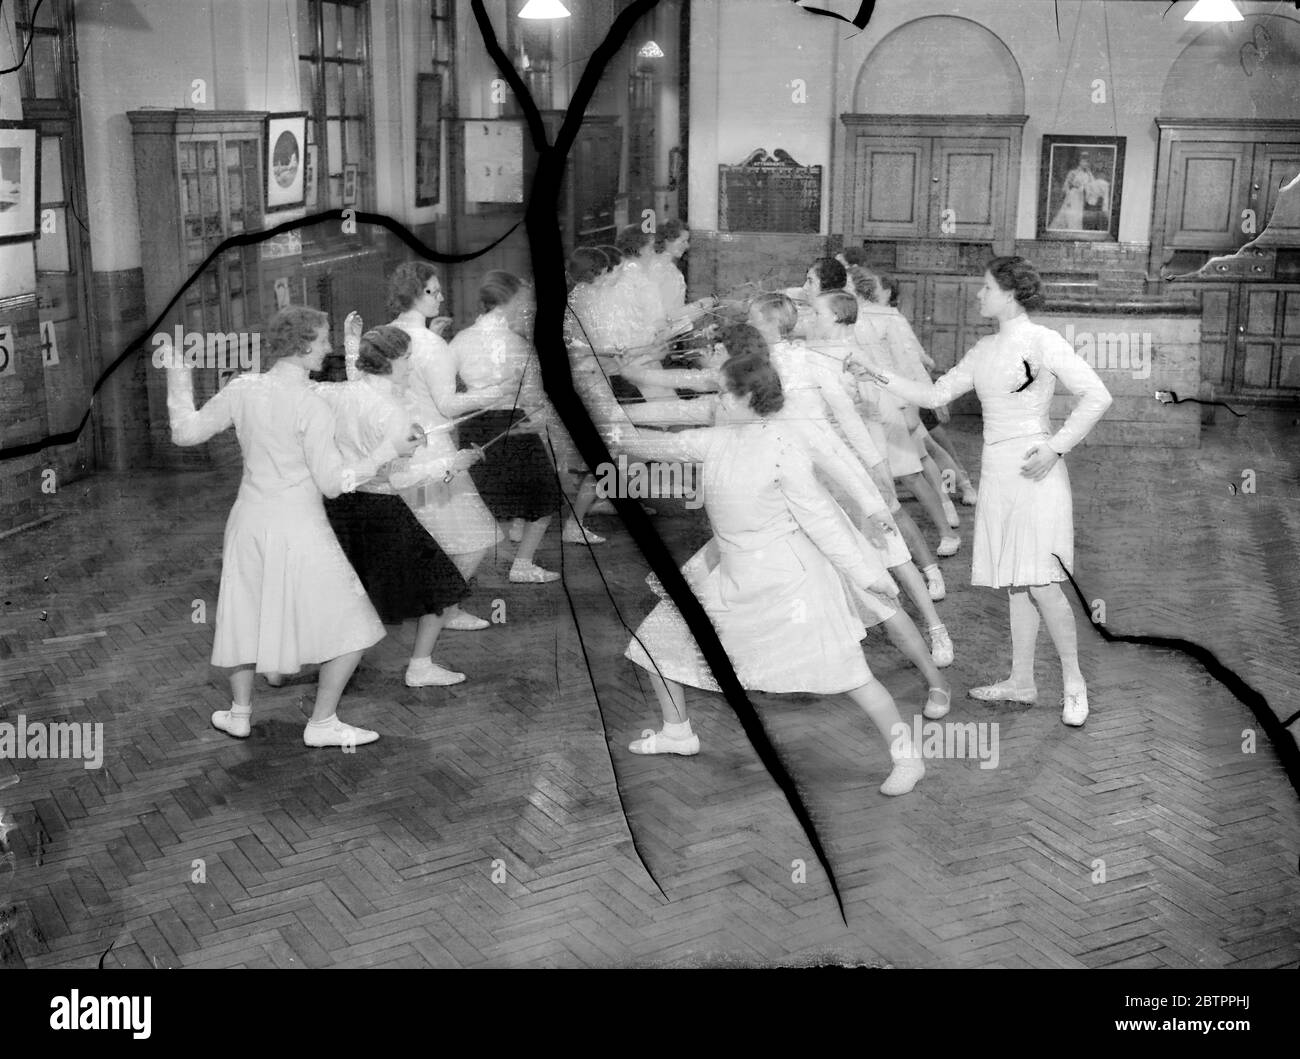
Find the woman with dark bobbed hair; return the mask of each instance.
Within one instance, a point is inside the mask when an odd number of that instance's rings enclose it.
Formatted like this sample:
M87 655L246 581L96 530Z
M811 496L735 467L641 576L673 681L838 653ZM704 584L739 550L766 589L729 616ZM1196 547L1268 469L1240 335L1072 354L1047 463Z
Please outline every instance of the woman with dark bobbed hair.
M998 321L999 331L978 341L956 366L931 385L875 368L864 369L883 388L922 407L939 407L974 389L981 399L985 436L972 559L972 585L1009 589L1013 659L1010 678L969 692L981 700L1035 701L1034 658L1040 613L1060 656L1063 674L1063 723L1082 726L1088 714L1086 684L1078 666L1076 620L1060 585L1073 565L1072 496L1063 456L1084 438L1113 401L1098 375L1057 331L1032 322L1026 312L1042 304L1041 281L1032 264L1020 257L997 257L990 262L977 298L981 315ZM1058 379L1080 399L1065 424L1053 435L1048 413Z
M722 342L730 355L721 368L724 384L718 425L667 435L661 439L638 438L621 446L631 455L651 459L680 459L702 463L703 500L714 532L713 540L682 569L713 624L743 686L776 693L845 694L867 713L891 746L895 766L880 790L889 796L907 793L924 774L924 765L889 693L872 675L859 644L865 634L858 601L867 595L892 610L898 590L875 552L857 539L840 509L816 482L809 457L775 417L786 400L762 336L748 324L726 331ZM686 713L684 686L720 690L677 608L665 598L640 625L625 655L648 672L663 714L663 730L647 732L629 747L635 754L694 754L701 748Z
M479 458L473 450L441 456L424 448L407 461L390 462L377 477L351 494L326 501L326 512L335 535L385 624L398 624L416 618L416 635L404 682L410 687L443 686L464 682L465 675L437 664L431 656L439 635L457 603L469 593L460 571L398 493L427 481L447 479L464 472ZM369 450L382 443L423 432L403 399L411 362L409 333L397 326L385 325L363 333L359 342L356 381L320 384L318 390L335 412L335 439L345 456Z
M531 288L511 273L494 269L485 275L479 289L480 313L475 323L455 336L448 350L469 399L484 409L460 425L460 444L483 447L486 458L471 470L479 494L495 517L506 520L523 519L525 524L508 579L515 583L544 583L559 580L559 574L542 568L532 560L562 499L556 472L541 435L554 414L543 388L539 364L530 341L534 305Z

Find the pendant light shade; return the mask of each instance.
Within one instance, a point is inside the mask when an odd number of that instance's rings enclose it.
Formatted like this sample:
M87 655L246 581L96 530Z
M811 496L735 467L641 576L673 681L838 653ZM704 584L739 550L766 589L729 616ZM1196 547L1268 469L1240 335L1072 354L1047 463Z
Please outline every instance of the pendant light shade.
M529 0L519 13L519 17L525 19L547 20L570 17L570 13L559 0Z
M640 48L637 54L642 58L663 58L665 54L658 44L653 40L649 40Z
M1243 16L1231 0L1198 0L1185 16L1183 20L1195 22L1208 22L1217 23L1243 21Z

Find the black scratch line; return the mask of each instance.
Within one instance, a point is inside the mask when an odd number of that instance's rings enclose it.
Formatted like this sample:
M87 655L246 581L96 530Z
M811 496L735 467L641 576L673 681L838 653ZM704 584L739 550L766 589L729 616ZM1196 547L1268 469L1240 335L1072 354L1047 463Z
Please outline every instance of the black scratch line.
M1202 405L1223 407L1239 418L1246 418L1245 414L1238 412L1225 402L1212 400L1204 400L1196 398L1185 397L1179 398L1175 391L1157 391L1155 395L1157 400L1169 404L1192 403Z
M670 899L647 862L638 841L636 829L631 826L610 745L609 730L596 678L593 670L577 608L569 588L565 560L565 545L561 539L560 552L560 563L561 583L578 639L601 726L602 734L621 814L625 821L634 852L643 869L667 903ZM618 615L617 604L599 563L593 553L592 559L605 590ZM576 521L577 514L572 501L560 490L572 516ZM554 463L555 452L548 433L547 444ZM556 655L558 667L558 623ZM587 551L591 554L591 544L585 544ZM558 485L559 474L557 469L556 476Z
M76 443L94 409L95 395L132 353L148 342L186 291L198 281L205 270L228 249L257 245L287 232L327 222L345 220L382 227L397 236L399 240L426 259L451 264L465 263L486 254L510 236L518 226L518 222L490 244L476 251L462 254L450 254L432 249L398 221L385 215L359 212L350 207L326 211L286 222L269 229L230 237L222 241L190 275L152 323L118 355L101 374L92 389L90 403L76 428L32 442L0 449L0 461L19 458L37 453L47 448Z
M1296 792L1300 796L1300 749L1290 737L1286 728L1300 713L1282 723L1272 711L1263 695L1248 685L1246 681L1222 663L1208 648L1182 638L1145 635L1129 635L1112 633L1102 624L1092 619L1091 625L1107 643L1124 643L1168 649L1180 652L1198 661L1208 673L1251 710L1260 726L1268 736ZM1073 576L1053 552L1068 578L1085 613L1091 613L1088 600Z
M825 16L854 25L860 30L865 29L874 11L875 0L862 0L858 11L853 19L849 19L835 12L819 8L808 6L798 0L791 0L799 7L810 14Z
M557 208L564 166L604 70L622 47L634 24L657 6L658 0L633 0L618 16L581 75L553 146L547 142L541 117L526 85L499 45L482 0L470 0L487 51L516 94L539 155L524 222L529 239L537 306L534 339L546 392L588 468L614 461L574 389L563 333L563 316L567 300L563 245L558 223ZM769 774L782 790L826 874L841 915L847 925L842 898L828 858L793 781L777 755L739 681L710 621L639 504L622 497L615 499L615 507L637 546L682 614L724 694Z

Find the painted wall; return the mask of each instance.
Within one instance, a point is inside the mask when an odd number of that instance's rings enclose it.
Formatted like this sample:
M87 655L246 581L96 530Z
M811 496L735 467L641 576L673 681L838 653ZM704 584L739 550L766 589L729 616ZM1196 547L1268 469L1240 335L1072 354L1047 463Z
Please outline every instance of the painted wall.
M1294 102L1300 71L1290 43L1296 19L1273 3L1244 1L1245 23L1210 27L1183 22L1181 7L1162 19L1164 4L1061 0L1059 5L1008 0L916 0L878 5L866 31L804 12L786 0L694 0L692 7L690 193L692 226L705 231L717 228L717 165L739 163L754 147L782 147L803 165L826 165L831 171L823 186L823 232L833 232L831 203L839 190L844 111L913 112L915 107L960 114L1008 99L1006 71L996 50L970 48L970 22L983 27L1006 46L1022 79L1026 123L1016 230L1017 238L1034 237L1040 146L1044 132L1126 136L1127 140L1120 241L1148 241L1157 141L1154 119L1186 93L1178 116L1203 116L1241 100L1238 117L1261 117L1260 107L1280 106L1289 85ZM1231 63L1260 20L1272 25L1277 41L1257 78L1274 87L1231 95L1208 79L1180 78L1167 99L1166 82L1177 58L1191 43L1218 56L1222 77L1246 82L1246 74ZM883 77L859 81L866 59L881 45ZM799 102L792 85L797 77L806 82L806 102ZM1060 6L1059 40L1054 12ZM1300 117L1300 104L1290 114L1276 116Z
M137 267L141 265L132 140L126 111L147 107L287 111L300 110L297 62L297 0L134 0L121 8L95 2L78 2L76 11L89 214L92 218L92 254L96 272ZM204 81L206 103L195 102L194 80Z

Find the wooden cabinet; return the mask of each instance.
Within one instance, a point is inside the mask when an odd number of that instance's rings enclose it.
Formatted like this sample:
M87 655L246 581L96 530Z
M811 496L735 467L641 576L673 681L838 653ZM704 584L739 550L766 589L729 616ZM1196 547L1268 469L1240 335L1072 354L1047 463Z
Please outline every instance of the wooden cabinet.
M1175 253L1180 257L1174 272L1190 271L1213 254L1233 253L1264 229L1274 206L1279 187L1300 172L1300 122L1177 120L1158 118L1159 147L1151 232L1150 279L1166 278Z
M195 277L158 328L166 334L203 335L204 349L218 354L217 362L194 370L195 400L200 406L241 369L241 349L245 365L259 346L262 311L258 246L230 249L199 271L209 254L228 237L263 228L262 152L265 113L176 110L130 111L133 137L147 319L155 321L191 277ZM168 466L204 466L238 461L237 442L229 431L201 447L183 450L171 444L163 373L149 368L148 385L151 436L156 462Z
M842 185L838 224L847 239L931 239L1008 244L1013 241L1024 116L892 116L845 114L847 170Z
M1268 400L1294 401L1300 394L1300 285L1239 282L1205 285L1202 290L1202 377L1213 384L1218 392Z

